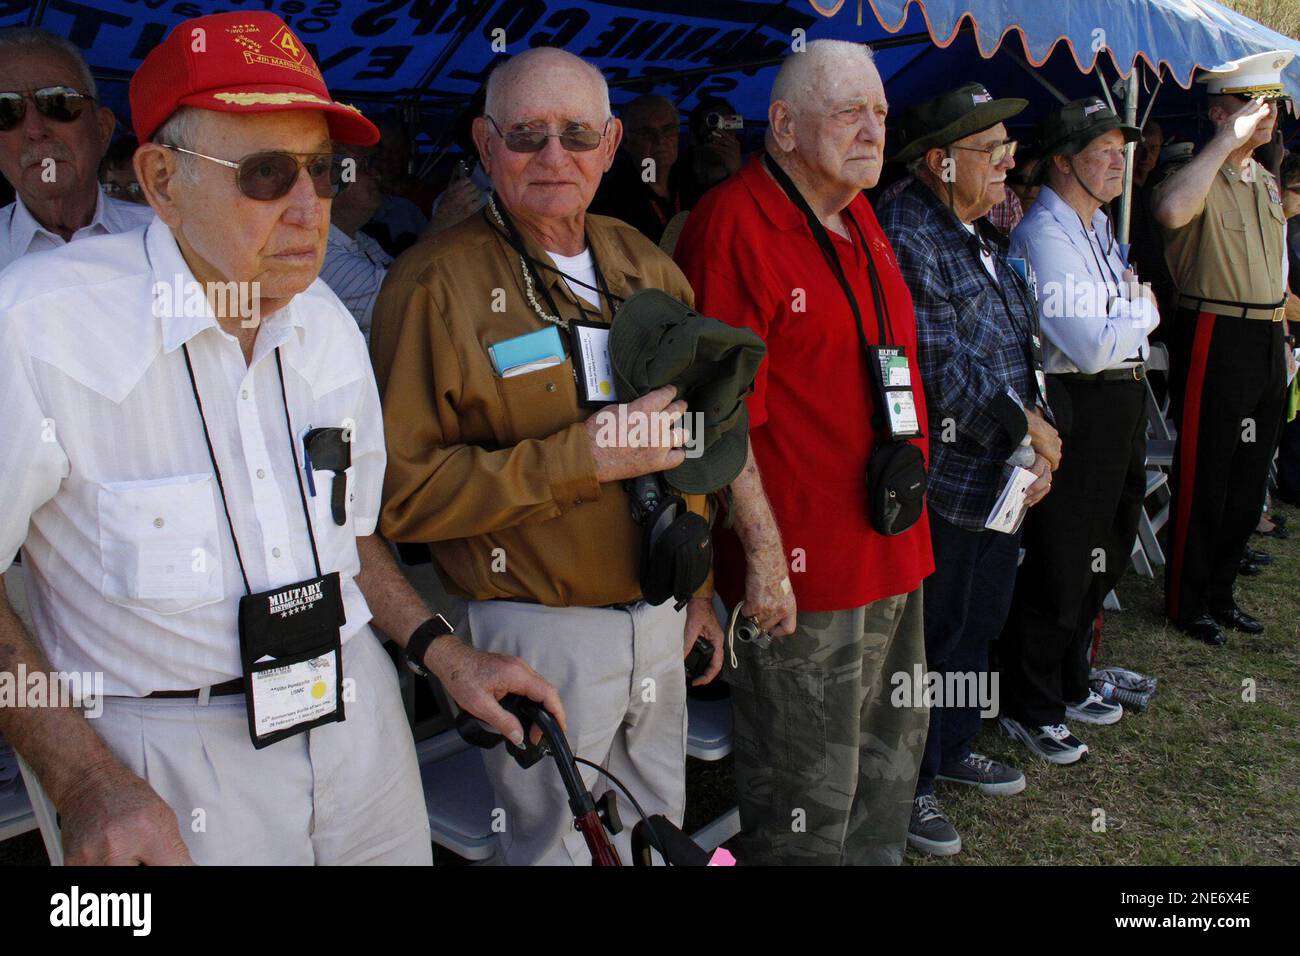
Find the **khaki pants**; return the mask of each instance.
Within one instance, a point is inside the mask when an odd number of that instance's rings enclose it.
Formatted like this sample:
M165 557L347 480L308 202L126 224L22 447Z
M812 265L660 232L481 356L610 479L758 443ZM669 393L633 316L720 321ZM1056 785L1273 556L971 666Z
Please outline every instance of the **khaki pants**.
M746 864L892 865L901 862L929 717L922 699L920 707L893 707L891 675L902 672L911 683L914 664L925 662L921 588L910 594L889 597L860 608L831 612L799 612L797 631L761 649L736 641L739 668L727 668L735 717L735 762L742 828L737 855Z
M198 864L432 864L431 840L411 732L401 704L395 669L369 626L351 637L343 647L343 675L355 681L355 700L345 703L345 721L325 725L257 750L251 745L244 696L212 697L205 706L194 699L105 698L103 715L91 722L120 761L154 788L176 813L181 836Z
M476 649L520 656L557 688L566 709L569 743L574 753L606 768L628 787L648 815L661 814L681 826L685 800L686 692L683 659L684 612L675 612L669 602L654 608L641 602L625 610L598 608L556 608L510 601L468 602L465 609L470 636ZM555 864L591 865L583 834L576 832L561 779L550 757L524 771L501 746L484 752L484 762L504 816L499 858L510 865ZM639 817L621 792L617 798L624 829L613 841L625 865L631 863L631 833ZM614 786L593 770L579 765L582 777L595 798Z

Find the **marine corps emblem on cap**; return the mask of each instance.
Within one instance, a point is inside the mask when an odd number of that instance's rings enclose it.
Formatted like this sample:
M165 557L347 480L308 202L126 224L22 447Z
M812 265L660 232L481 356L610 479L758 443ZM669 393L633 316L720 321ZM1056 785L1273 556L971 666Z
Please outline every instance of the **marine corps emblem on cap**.
M1275 50L1240 58L1207 70L1197 78L1198 82L1207 84L1207 92L1211 95L1234 95L1272 99L1286 98L1287 94L1282 83L1281 72L1293 60L1294 54L1287 51Z
M379 130L353 106L334 101L310 52L282 19L269 12L215 14L184 21L146 57L129 84L134 129L140 142L146 142L181 105L232 113L257 113L309 109L325 114L331 139L347 144L370 145L378 141Z

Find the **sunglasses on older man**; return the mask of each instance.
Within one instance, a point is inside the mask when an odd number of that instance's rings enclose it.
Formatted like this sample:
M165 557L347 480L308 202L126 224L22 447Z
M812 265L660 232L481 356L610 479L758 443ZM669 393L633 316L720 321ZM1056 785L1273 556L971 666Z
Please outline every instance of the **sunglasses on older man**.
M60 122L71 122L79 117L87 104L94 102L93 98L69 87L61 86L50 86L30 92L0 92L0 131L9 131L21 124L27 112L27 99L31 99L38 113L44 117Z
M574 125L558 133L552 133L544 129L513 129L503 132L494 118L484 114L510 151L518 153L531 153L543 150L550 138L559 138L562 148L571 152L580 152L591 151L597 147L606 134L611 119L607 119L601 131Z
M306 169L318 198L333 198L343 187L342 158L329 153L296 154L277 151L265 151L252 154L236 162L210 156L170 144L162 144L168 149L207 160L235 170L237 186L242 194L257 201L272 201L282 198L290 192L298 178L299 170Z

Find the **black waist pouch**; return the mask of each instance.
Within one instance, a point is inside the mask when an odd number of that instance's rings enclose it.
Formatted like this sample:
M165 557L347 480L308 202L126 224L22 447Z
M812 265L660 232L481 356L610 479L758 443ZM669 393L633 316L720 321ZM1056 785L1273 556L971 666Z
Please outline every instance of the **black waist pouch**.
M646 602L656 606L673 597L679 610L705 581L712 566L712 540L709 522L702 516L687 511L685 503L680 497L670 496L649 520L644 530L640 578L642 595Z
M919 519L923 510L927 484L923 455L915 445L904 441L882 443L874 451L868 463L866 480L868 512L871 524L876 531L885 536L894 536L909 530Z

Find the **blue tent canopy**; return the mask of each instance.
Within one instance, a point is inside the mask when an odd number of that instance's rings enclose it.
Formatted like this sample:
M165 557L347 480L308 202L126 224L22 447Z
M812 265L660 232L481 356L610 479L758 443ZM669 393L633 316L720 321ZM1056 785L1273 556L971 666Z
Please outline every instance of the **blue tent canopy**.
M688 109L704 94L723 95L749 120L763 119L775 63L790 51L794 38L837 38L873 43L891 102L900 106L967 79L982 79L997 95L1028 94L1038 107L1023 117L1028 123L1052 103L1024 66L1069 97L1098 92L1097 68L1111 80L1140 66L1145 87L1166 79L1157 113L1192 114L1192 98L1178 89L1189 87L1195 70L1274 47L1300 51L1299 44L1209 0L699 0L231 0L224 2L183 0L0 0L0 26L35 24L65 36L85 49L111 107L126 115L125 83L148 51L183 18L224 10L271 9L288 21L311 48L335 94L367 108L407 104L450 115L473 94L498 58L534 45L560 45L599 64L609 79L615 104L653 88ZM1286 83L1300 97L1300 58L1287 70Z

